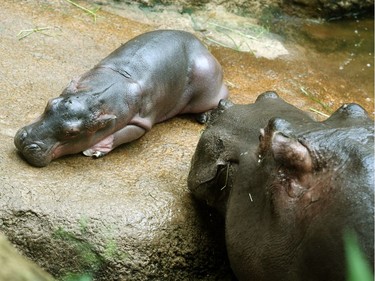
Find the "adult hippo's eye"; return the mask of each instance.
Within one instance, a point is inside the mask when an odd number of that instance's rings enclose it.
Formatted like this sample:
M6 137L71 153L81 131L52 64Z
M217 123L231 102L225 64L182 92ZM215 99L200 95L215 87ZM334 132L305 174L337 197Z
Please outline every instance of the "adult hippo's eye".
M219 153L223 152L225 148L224 142L221 138L217 138L219 139L216 139L216 148L218 153Z
M234 163L228 162L227 163L218 165L217 168L217 172L215 178L216 182L216 186L222 190L223 190L226 188L231 186L231 185L232 165Z

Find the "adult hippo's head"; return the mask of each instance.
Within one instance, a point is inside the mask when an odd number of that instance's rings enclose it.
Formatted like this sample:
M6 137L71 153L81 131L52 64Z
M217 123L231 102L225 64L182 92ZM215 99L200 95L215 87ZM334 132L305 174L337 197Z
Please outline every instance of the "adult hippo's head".
M266 125L269 119L275 116L281 115L285 116L298 127L315 122L306 113L287 103L283 100L274 92L268 91L259 96L254 104L240 105L235 105L227 100L222 100L217 108L212 111L207 123L207 127L202 134L198 144L191 163L191 167L188 179L188 187L195 197L224 214L228 197L237 171L240 157L245 154L251 153L255 153L259 137L259 130Z
M29 163L35 166L40 167L47 166L52 160L64 155L78 153L90 147L109 134L114 125L115 115L106 114L100 111L101 107L96 103L93 107L89 101L93 98L88 95L76 94L64 94L61 96L50 100L47 105L43 114L32 123L20 129L16 134L14 140L15 145L19 151Z

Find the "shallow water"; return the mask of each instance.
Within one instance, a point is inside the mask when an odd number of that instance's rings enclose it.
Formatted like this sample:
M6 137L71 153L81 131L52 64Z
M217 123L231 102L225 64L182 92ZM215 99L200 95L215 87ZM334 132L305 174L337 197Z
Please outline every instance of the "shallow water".
M285 38L289 39L304 47L307 51L311 50L311 55L308 60L310 64L319 66L324 71L333 77L337 76L349 81L357 86L362 95L367 95L369 99L374 97L374 19L355 19L353 20L346 20L333 22L305 21L288 28L293 33L287 35L284 33Z

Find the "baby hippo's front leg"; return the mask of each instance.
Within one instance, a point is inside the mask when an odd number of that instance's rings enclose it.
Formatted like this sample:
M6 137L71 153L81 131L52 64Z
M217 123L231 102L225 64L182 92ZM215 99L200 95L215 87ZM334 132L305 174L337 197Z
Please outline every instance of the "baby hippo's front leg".
M116 132L112 134L90 148L82 152L86 156L95 157L99 158L105 155L121 144L130 142L139 138L146 133L145 129L135 125L127 125L127 126Z

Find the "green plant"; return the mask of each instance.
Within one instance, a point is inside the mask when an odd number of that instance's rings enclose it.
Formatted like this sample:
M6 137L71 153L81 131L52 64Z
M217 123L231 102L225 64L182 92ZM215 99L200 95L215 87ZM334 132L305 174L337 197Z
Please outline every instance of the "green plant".
M73 273L69 273L59 280L64 281L92 281L93 279L93 277L89 274L83 274L77 273L79 274Z
M80 260L82 263L82 267L89 272L93 272L99 269L100 266L103 262L101 258L95 251L93 246L88 242L77 236L73 233L66 230L61 227L59 227L55 232L53 236L55 239L59 239L66 242L74 248L80 258ZM82 230L81 233L82 236Z
M357 237L354 232L350 231L345 233L344 238L345 251L347 268L347 281L373 281L374 279L373 273L368 262L364 256L363 252L360 248Z
M67 2L78 8L87 13L91 16L93 17L94 23L96 23L97 18L97 14L100 9L100 7L94 8L96 9L91 9L91 10L82 6L75 2L71 0L64 0Z
M319 99L313 94L312 93L307 91L304 87L300 87L301 92L307 97L314 102L318 103L325 111L331 114L333 111L330 106ZM320 114L326 117L328 117L328 115L321 112L315 109L311 108L310 109L310 110Z
M55 36L50 34L49 34L46 32L47 30L56 29L56 27L34 27L36 28L21 30L17 35L18 39L21 40L31 35L32 34L36 33L40 33L47 36Z

